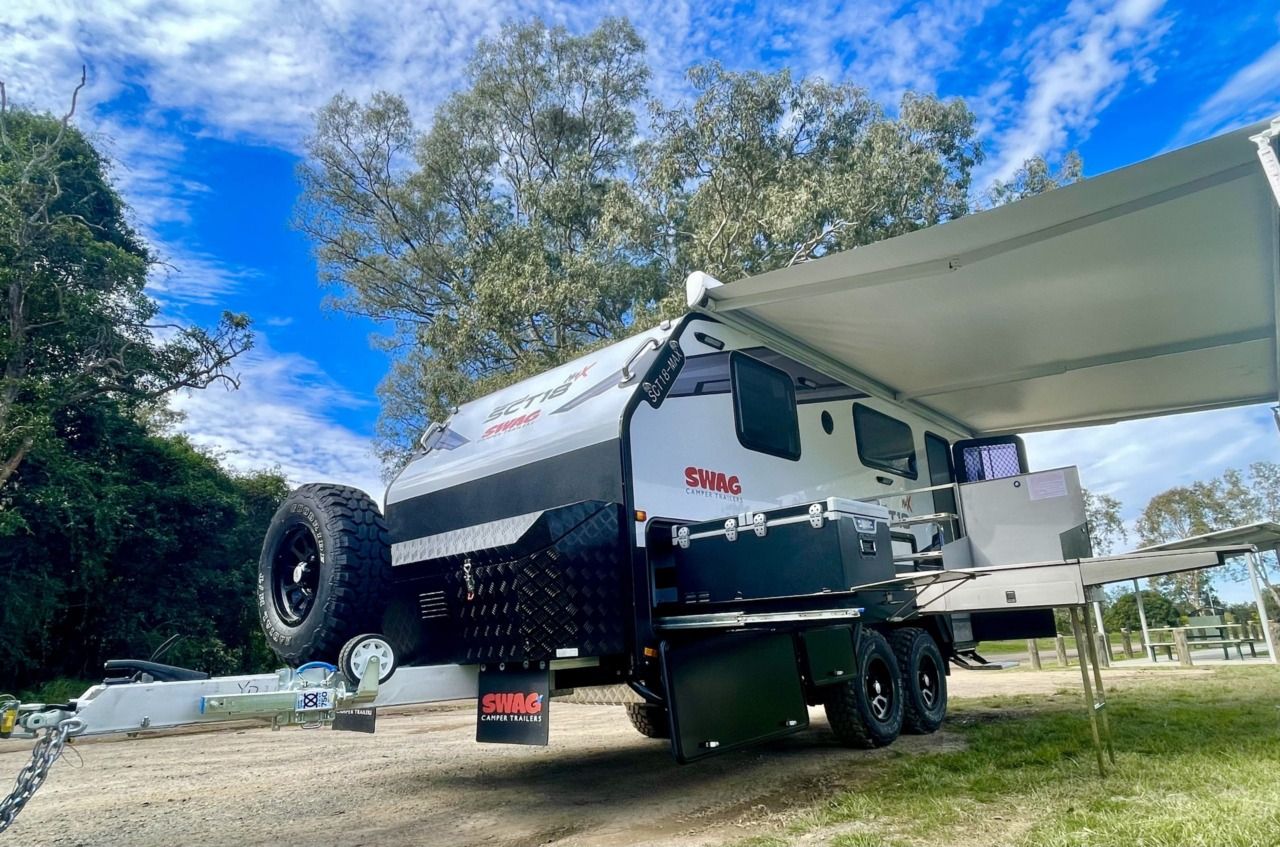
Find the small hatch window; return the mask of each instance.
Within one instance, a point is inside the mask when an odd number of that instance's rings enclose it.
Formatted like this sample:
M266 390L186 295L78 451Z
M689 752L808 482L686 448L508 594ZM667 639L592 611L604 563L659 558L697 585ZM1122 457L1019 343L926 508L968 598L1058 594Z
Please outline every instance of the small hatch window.
M800 443L795 389L789 373L737 352L730 357L732 392L736 431L739 442L746 448L791 460L798 460L800 456Z
M859 457L865 466L884 470L911 479L918 478L916 450L912 430L908 424L862 404L853 404L853 412L855 435Z

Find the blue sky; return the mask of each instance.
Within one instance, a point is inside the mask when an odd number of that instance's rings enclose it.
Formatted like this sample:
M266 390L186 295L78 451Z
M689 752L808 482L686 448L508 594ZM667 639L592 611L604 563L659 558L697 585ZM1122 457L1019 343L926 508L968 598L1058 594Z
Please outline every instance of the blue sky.
M988 0L708 3L632 0L595 4L458 0L454 3L336 0L307 4L258 0L137 0L109 3L9 0L0 7L0 75L17 101L60 110L82 63L90 69L80 119L117 161L116 177L143 231L170 266L152 289L169 314L207 323L223 308L248 311L256 320L258 347L241 368L245 386L238 392L210 391L177 398L191 436L245 469L279 464L293 480L342 479L377 490L378 466L368 447L377 408L374 391L387 362L367 341L377 326L325 312L307 242L288 225L298 188L292 174L315 108L341 89L360 97L382 87L405 95L424 128L437 104L461 81L459 70L477 39L495 34L504 20L535 15L583 31L608 14L629 16L647 41L655 94L669 101L684 93L683 73L689 65L713 58L734 69L791 67L796 72L858 83L891 104L907 89L966 97L979 118L988 158L977 175L976 188L1008 174L1027 156L1081 150L1088 174L1100 173L1280 112L1280 9L1274 0L1149 0L998 3ZM1280 444L1268 409L1257 407L1030 437L1032 462L1041 467L1078 463L1087 486L1121 497L1130 517L1157 491L1258 459L1280 460Z

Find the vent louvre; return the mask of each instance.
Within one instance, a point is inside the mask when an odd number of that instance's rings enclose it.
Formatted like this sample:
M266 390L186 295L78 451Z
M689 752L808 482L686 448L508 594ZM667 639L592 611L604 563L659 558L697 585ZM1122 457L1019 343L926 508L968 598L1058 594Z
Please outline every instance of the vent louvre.
M419 608L421 619L426 620L444 618L448 616L448 611L443 590L423 592L419 594Z

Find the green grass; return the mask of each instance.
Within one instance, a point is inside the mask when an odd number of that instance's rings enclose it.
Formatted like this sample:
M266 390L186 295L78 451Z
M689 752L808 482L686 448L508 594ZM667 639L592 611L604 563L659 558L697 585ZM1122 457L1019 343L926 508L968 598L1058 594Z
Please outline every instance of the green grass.
M956 702L944 730L961 734L966 748L953 752L900 757L857 765L848 782L859 785L800 815L776 841L758 841L769 847L784 847L798 841L842 847L923 847L937 844L1030 847L1229 847L1280 844L1280 672L1272 668L1215 669L1212 678L1185 679L1171 673L1107 695L1118 763L1099 779L1086 716L1078 693Z
M985 656L993 656L1022 653L1027 653L1026 638L1016 640L986 641L979 643L978 652ZM1054 638L1039 638L1036 642L1041 654L1042 661L1052 663L1056 661L1056 647ZM1123 656L1123 643L1119 633L1109 633L1108 637L1113 649L1113 655L1117 657ZM1133 647L1136 657L1141 657L1140 636L1133 639ZM1069 651L1075 651L1075 641L1073 637L1066 637L1066 646Z
M23 702L32 703L62 703L78 697L84 693L95 682L71 678L57 678L35 688L16 693L17 699Z

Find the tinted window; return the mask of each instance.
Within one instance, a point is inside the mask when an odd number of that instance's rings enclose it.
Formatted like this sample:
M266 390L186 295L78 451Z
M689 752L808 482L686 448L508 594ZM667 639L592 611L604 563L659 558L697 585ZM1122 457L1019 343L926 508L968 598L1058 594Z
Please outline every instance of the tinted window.
M749 449L792 460L800 457L800 445L795 391L792 379L786 372L744 355L735 352L730 359L731 379L736 431L740 443Z
M930 482L931 486L947 485L954 481L954 475L952 470L950 445L945 439L933 433L925 432L924 441ZM955 489L933 491L934 512L950 514L958 514ZM942 522L946 540L953 539L958 528L953 522Z
M935 434L927 432L924 437L929 474L930 484L934 486L948 484L953 481L953 474L951 469L950 446L946 440Z
M861 404L854 404L853 411L855 434L859 457L864 465L885 470L915 480L918 475L914 441L910 425Z

